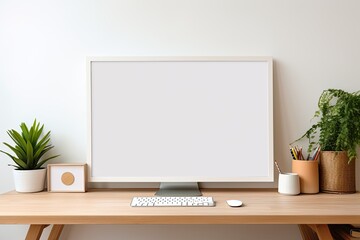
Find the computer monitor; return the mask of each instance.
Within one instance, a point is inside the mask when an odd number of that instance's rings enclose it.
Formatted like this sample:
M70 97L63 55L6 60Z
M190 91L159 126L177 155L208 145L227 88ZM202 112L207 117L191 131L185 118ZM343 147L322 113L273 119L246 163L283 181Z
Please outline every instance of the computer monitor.
M193 186L192 182L266 182L273 181L273 112L272 61L271 57L96 57L87 57L88 72L89 112L89 153L88 161L90 182L143 182L186 183L185 188ZM179 192L177 186L174 192ZM164 189L169 189L163 184Z

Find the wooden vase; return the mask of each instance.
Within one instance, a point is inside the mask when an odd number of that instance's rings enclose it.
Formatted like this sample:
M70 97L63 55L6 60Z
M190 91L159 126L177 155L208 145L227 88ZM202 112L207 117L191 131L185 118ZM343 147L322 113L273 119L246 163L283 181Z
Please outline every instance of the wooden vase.
M322 151L320 154L320 163L319 167L320 179L320 191L328 193L356 193L355 178L355 159L348 163L349 159L346 151Z

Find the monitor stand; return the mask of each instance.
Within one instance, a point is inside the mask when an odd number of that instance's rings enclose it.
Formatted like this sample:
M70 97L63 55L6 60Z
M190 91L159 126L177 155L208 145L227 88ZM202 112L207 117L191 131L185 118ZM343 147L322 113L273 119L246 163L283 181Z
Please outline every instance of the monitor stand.
M154 194L157 196L202 196L202 194L199 189L198 184L197 182L162 182L161 181L159 190Z

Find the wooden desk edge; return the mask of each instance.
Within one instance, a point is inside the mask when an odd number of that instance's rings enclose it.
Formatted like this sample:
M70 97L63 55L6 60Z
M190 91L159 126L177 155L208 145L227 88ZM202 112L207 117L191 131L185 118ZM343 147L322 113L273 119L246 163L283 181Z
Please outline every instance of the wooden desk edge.
M156 224L172 225L177 224L216 224L220 225L225 224L337 224L360 223L360 217L354 217L330 216L330 218L336 218L336 220L329 220L329 216L316 216L318 217L310 216L243 216L245 217L220 215L216 216L179 216L173 215L175 216L58 216L7 216L9 217L0 216L0 224L86 224L90 225L99 224L122 224L126 225L137 224L151 225Z

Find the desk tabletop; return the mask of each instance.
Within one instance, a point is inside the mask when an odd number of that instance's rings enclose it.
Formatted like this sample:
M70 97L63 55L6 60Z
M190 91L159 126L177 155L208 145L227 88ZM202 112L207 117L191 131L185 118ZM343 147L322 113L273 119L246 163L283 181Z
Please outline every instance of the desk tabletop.
M131 207L130 203L133 196L153 196L156 189L92 189L85 193L51 193L47 192L31 193L23 193L11 192L0 195L0 224L325 224L360 223L360 193L339 195L333 194L321 194L291 196L281 195L273 189L202 189L203 195L214 197L216 207ZM230 208L226 203L226 199L239 199L245 204L239 208Z

